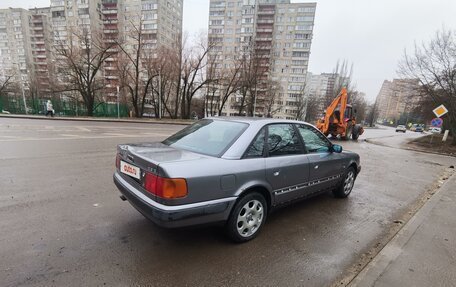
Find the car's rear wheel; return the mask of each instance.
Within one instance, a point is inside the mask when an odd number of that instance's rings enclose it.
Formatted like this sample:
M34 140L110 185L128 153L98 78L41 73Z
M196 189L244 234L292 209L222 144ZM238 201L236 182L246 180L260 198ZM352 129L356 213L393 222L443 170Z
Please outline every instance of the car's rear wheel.
M260 194L256 192L252 192L243 197L236 203L227 223L226 228L228 234L233 241L238 242L245 242L255 238L263 226L267 216L267 206L265 198Z
M334 188L333 193L336 197L340 198L344 198L348 197L352 190L356 177L355 169L353 167L349 167L346 171L344 175L343 180L339 186L335 189Z

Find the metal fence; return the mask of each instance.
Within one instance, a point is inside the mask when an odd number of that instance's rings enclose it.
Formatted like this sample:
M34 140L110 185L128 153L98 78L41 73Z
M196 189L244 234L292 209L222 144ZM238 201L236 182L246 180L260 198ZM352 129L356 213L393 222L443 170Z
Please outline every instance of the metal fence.
M87 110L84 105L80 102L57 99L53 99L52 102L56 117L57 116L69 117L80 116L87 116ZM25 109L23 99L15 96L0 96L0 112L5 111L14 114L25 114ZM95 103L94 117L118 117L118 108L116 103ZM39 115L46 115L46 103L48 99L29 99L26 100L27 112L28 114ZM129 117L129 110L128 106L124 104L119 104L119 117Z

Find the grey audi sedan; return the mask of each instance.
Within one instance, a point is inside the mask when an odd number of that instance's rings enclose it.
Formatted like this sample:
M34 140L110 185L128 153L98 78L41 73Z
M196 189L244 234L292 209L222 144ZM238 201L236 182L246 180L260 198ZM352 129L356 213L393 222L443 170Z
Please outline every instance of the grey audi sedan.
M226 118L218 117L203 119L183 129L162 142L119 145L117 150L116 167L114 182L122 194L121 198L130 202L137 210L157 224L166 227L179 227L211 223L223 223L229 236L236 242L243 242L253 239L263 227L269 212L273 209L290 202L331 190L336 197L345 198L351 193L357 175L361 170L359 154L343 151L341 146L333 144L319 131L308 123L296 121L258 118Z

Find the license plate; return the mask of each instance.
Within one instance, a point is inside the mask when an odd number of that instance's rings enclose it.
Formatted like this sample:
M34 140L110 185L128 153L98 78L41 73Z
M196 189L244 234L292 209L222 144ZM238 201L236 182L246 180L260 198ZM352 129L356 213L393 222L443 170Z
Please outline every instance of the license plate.
M133 165L127 163L123 161L121 161L120 164L120 171L125 174L131 176L135 178L140 179L140 168L137 167Z

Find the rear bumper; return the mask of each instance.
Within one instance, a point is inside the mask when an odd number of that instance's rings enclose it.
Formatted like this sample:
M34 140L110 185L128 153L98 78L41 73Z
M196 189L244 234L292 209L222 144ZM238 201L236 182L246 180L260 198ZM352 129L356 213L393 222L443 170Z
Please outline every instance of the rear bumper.
M231 197L215 200L175 206L164 205L154 201L145 195L125 180L116 172L113 176L114 183L120 191L130 203L134 207L141 213L158 225L167 228L183 227L196 225L226 221L237 198Z

